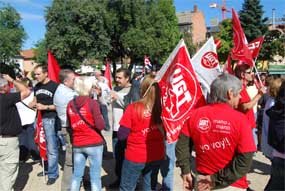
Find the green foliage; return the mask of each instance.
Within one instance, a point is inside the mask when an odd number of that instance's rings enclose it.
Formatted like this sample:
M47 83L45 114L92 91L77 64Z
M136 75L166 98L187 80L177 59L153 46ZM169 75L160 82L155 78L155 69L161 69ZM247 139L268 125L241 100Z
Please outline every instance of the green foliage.
M179 39L178 21L175 14L175 10L172 0L155 0L151 1L139 0L119 0L115 1L109 1L108 8L108 13L113 17L109 16L109 20L112 20L112 24L107 26L112 40L112 50L109 55L110 58L114 58L123 57L127 55L131 57L132 62L142 62L144 55L148 55L152 58L158 59L164 61L175 46Z
M34 51L35 51L35 59L37 63L46 64L47 64L47 55L46 40L44 39L42 40L41 40L36 43Z
M263 60L272 60L274 55L279 55L284 57L285 55L285 35L280 32L281 31L275 30L271 30L273 31L269 31L265 37L265 39L260 53L259 58Z
M111 48L110 43L110 39L107 33L104 18L106 11L103 1L93 0L85 1L72 0L66 1L58 0L54 0L51 7L48 8L46 13L47 27L46 39L47 47L56 57L60 65L68 65L78 66L86 59L90 60L101 59L107 55Z
M14 8L10 6L8 6L0 8L0 55L1 63L8 63L13 65L13 63L11 63L10 59L15 57L15 55L19 55L19 52L24 41L26 36L24 29L20 23L21 18L19 14Z
M263 35L268 31L268 26L267 28L266 22L269 18L263 18L264 10L263 12L263 7L260 3L260 0L244 0L244 2L242 6L242 10L239 13L239 17L246 36L248 41L249 42Z
M240 20L246 36L249 43L253 40L259 37L264 35L265 37L260 53L258 57L258 60L272 60L274 55L278 54L280 55L284 54L284 36L282 40L281 32L277 31L269 31L267 26L266 21L268 21L268 18L263 18L263 13L264 13L262 4L261 6L260 4L260 0L245 0L241 11L239 12L240 16Z
M223 63L226 61L227 57L230 52L233 45L232 41L233 37L232 23L231 19L226 19L221 22L219 26L220 30L220 32L214 37L221 40L221 47L218 49L219 61Z

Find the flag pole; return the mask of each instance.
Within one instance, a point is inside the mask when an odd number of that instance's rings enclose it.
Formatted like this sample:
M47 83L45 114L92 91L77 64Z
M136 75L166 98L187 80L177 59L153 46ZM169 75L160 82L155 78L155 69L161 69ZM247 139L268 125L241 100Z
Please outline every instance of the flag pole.
M261 86L262 88L263 86L263 84L260 77L258 70L256 66L256 64L257 56L254 61L254 68L256 72L258 80Z

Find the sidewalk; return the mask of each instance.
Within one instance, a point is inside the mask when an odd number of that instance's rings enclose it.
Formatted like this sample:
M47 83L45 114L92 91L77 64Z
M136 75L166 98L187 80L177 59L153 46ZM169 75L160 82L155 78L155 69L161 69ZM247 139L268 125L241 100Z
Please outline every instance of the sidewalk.
M35 163L31 160L29 160L25 163L20 163L19 173L16 182L15 187L15 191L21 191L19 190L30 191L37 191L41 190L48 191L60 191L61 185L62 170L60 165L60 177L54 185L48 186L44 183L44 177L37 177L37 173L41 172L42 168L39 163ZM248 175L248 179L251 183L250 188L257 191L263 190L268 181L270 172L270 161L263 156L259 151L254 158L252 169ZM103 134L107 142L109 152L107 158L103 161L102 170L102 178L103 190L109 190L111 189L106 189L106 185L108 185L113 182L116 178L114 172L114 160L111 153L112 147L111 140L112 136L112 132L104 132ZM174 183L175 186L174 191L182 191L182 181L180 177L180 169L176 168L175 170ZM159 177L159 181L161 184L161 177ZM85 190L83 187L81 190Z

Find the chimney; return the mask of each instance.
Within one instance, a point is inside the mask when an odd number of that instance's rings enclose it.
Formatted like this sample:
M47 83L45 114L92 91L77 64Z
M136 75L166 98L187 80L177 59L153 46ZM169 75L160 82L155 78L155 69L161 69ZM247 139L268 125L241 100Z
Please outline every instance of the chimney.
M197 5L194 5L194 9L193 12L197 12L198 10L198 9Z

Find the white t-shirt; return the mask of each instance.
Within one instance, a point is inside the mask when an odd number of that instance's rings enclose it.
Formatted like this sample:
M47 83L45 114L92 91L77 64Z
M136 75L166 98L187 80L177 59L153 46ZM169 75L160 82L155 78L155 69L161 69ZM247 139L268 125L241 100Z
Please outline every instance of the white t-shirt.
M27 107L28 104L33 101L34 97L34 95L32 92L29 96L20 102L16 103L16 108L17 106L18 111L21 121L22 126L34 123L35 121L36 115L36 111L32 109ZM24 105L25 103L26 105Z

